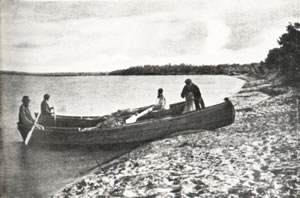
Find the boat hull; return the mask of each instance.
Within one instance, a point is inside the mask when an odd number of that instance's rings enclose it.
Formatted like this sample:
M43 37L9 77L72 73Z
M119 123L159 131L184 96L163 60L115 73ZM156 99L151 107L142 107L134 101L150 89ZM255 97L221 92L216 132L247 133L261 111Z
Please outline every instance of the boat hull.
M98 128L91 130L83 130L84 128L76 126L76 127L73 126L76 119L80 121L80 117L73 117L73 125L69 123L68 127L47 127L43 130L35 129L31 138L31 144L37 143L46 144L63 144L86 145L92 145L99 144L97 145L113 144L148 141L160 138L176 132L199 129L205 129L210 130L226 126L231 124L234 122L235 114L234 107L230 101L228 101L223 103L209 107L200 110L174 116L174 109L177 111L181 110L184 104L178 105L172 110L171 108L169 116L166 115L159 119L152 119L142 120L138 122L115 128ZM88 119L84 119L79 125L85 125L82 123L87 122L85 126L91 126L97 118L100 121L101 117L88 117ZM26 126L24 126L19 124L18 128L24 140L29 130ZM91 123L87 121L91 119Z

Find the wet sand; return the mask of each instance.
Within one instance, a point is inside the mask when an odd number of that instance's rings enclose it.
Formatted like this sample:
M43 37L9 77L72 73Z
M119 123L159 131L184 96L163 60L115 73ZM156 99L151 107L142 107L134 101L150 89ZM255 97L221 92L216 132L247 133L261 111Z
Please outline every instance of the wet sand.
M236 122L230 126L213 131L198 131L156 141L136 149L128 154L97 169L92 173L74 181L57 192L53 197L93 197L97 196L130 197L296 197L300 197L299 134L299 122L297 118L299 110L298 102L299 98L299 89L288 87L275 87L267 81L247 78L248 82L240 92L231 98L236 108Z

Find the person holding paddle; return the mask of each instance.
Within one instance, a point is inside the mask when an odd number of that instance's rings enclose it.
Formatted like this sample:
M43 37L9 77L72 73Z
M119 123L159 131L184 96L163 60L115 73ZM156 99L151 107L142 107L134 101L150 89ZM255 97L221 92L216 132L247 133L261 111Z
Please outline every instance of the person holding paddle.
M35 124L35 120L32 116L31 111L30 113L29 106L30 100L29 96L23 96L22 100L22 104L19 109L19 123L20 123L26 126L31 127ZM39 128L43 128L42 126L36 123L36 127Z

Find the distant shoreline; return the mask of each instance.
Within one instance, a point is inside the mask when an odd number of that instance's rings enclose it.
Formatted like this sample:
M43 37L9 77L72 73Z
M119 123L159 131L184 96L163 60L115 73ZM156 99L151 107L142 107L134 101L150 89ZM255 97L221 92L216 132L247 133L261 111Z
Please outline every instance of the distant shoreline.
M32 76L45 76L49 77L54 76L52 77L67 76L103 76L108 75L108 73L100 72L58 72L40 73L27 72L11 71L0 71L0 75L4 74L7 75L15 75Z
M116 70L109 72L57 72L37 73L31 72L9 71L0 71L0 76L1 74L12 75L35 76L45 76L49 77L54 76L54 77L73 76L111 76L115 75L124 76L151 75L225 75L248 74L257 71L260 66L260 63L252 63L250 64L230 64L232 65L227 64L219 65L204 65L198 66L185 64L173 65L148 65L131 67L126 69Z
M224 74L125 74L111 74L107 73L89 72L64 72L38 73L25 72L7 71L0 71L0 75L7 75L26 76L32 76L51 77L64 77L83 76L148 76L150 75L159 76L166 75L164 76L181 75L226 75ZM233 75L235 74L231 74L229 75Z

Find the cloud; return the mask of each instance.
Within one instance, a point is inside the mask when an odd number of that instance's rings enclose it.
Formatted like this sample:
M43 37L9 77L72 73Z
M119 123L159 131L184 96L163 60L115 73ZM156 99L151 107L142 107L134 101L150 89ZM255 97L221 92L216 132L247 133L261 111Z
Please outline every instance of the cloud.
M33 48L38 47L34 44L33 44L25 42L21 42L19 43L14 45L15 48Z
M261 61L265 58L269 49L277 46L276 40L285 31L285 27L289 21L299 21L299 17L295 11L295 7L300 0L275 1L263 0L251 0L198 1L192 0L186 1L154 0L144 1L132 0L116 1L68 2L31 2L15 3L8 6L3 13L5 30L3 35L4 51L4 68L10 70L37 71L41 72L50 71L108 71L136 65L151 64L181 63L202 64L245 63Z

